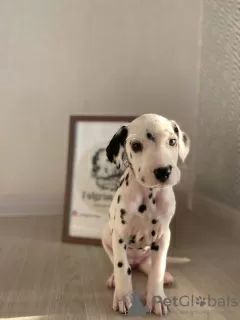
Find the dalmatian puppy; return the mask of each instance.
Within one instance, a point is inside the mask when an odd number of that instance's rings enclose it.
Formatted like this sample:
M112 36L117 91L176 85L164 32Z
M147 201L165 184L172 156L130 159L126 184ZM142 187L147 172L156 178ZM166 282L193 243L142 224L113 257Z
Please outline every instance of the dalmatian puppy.
M176 122L155 114L145 114L133 120L126 126L121 127L111 140L106 149L108 160L113 163L119 168L127 167L120 180L120 186L115 194L109 210L110 218L102 233L102 244L113 265L113 273L107 281L107 285L114 288L113 309L122 313L127 313L131 305L132 281L131 276L133 268L137 267L148 276L146 295L146 305L151 312L157 315L166 315L169 309L162 303L153 304L155 296L161 297L163 301L166 297L164 291L164 284L172 282L173 278L166 270L167 260L182 258L167 258L171 234L169 225L175 212L176 204L173 188L180 180L181 174L178 165L179 158L183 163L189 152L190 148L190 138L182 131Z

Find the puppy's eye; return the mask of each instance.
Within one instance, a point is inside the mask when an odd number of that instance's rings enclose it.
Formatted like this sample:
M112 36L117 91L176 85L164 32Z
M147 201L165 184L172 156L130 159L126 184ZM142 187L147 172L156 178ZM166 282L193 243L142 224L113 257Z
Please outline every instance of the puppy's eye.
M177 144L177 140L175 139L170 139L169 142L170 147L171 146L175 146Z
M142 151L143 147L141 143L139 142L133 142L131 146L133 151L136 153Z

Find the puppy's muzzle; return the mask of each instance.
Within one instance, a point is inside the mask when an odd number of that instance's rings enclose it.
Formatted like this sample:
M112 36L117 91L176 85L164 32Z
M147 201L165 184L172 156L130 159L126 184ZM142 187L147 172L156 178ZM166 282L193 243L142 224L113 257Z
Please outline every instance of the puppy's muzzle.
M156 179L161 182L163 183L167 181L171 174L172 170L172 166L170 165L169 165L165 167L161 167L154 169L154 172L153 170Z

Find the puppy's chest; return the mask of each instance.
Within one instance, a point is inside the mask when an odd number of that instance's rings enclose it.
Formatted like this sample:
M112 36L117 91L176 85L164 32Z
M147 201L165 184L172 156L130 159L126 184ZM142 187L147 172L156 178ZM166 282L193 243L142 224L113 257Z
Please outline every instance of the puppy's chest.
M133 249L143 250L161 237L166 219L167 206L161 196L157 192L150 188L150 189L130 191L122 190L115 195L115 198L110 208L110 226L118 232L119 236L123 238L128 244Z
M122 187L116 193L110 207L110 215L116 220L120 220L123 225L137 217L141 217L141 220L147 222L152 218L158 216L159 219L164 219L168 210L169 206L169 201L157 190L150 188L134 188L130 189Z

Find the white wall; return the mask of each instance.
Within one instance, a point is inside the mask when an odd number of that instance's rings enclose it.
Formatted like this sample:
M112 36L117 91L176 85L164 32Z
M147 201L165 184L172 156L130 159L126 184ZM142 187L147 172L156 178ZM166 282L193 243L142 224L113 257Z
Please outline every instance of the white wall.
M62 195L64 191L69 114L139 114L147 112L156 112L179 121L190 134L194 125L192 121L196 105L197 47L199 32L200 0L150 0L144 1L130 0L0 0L0 173L0 195Z

